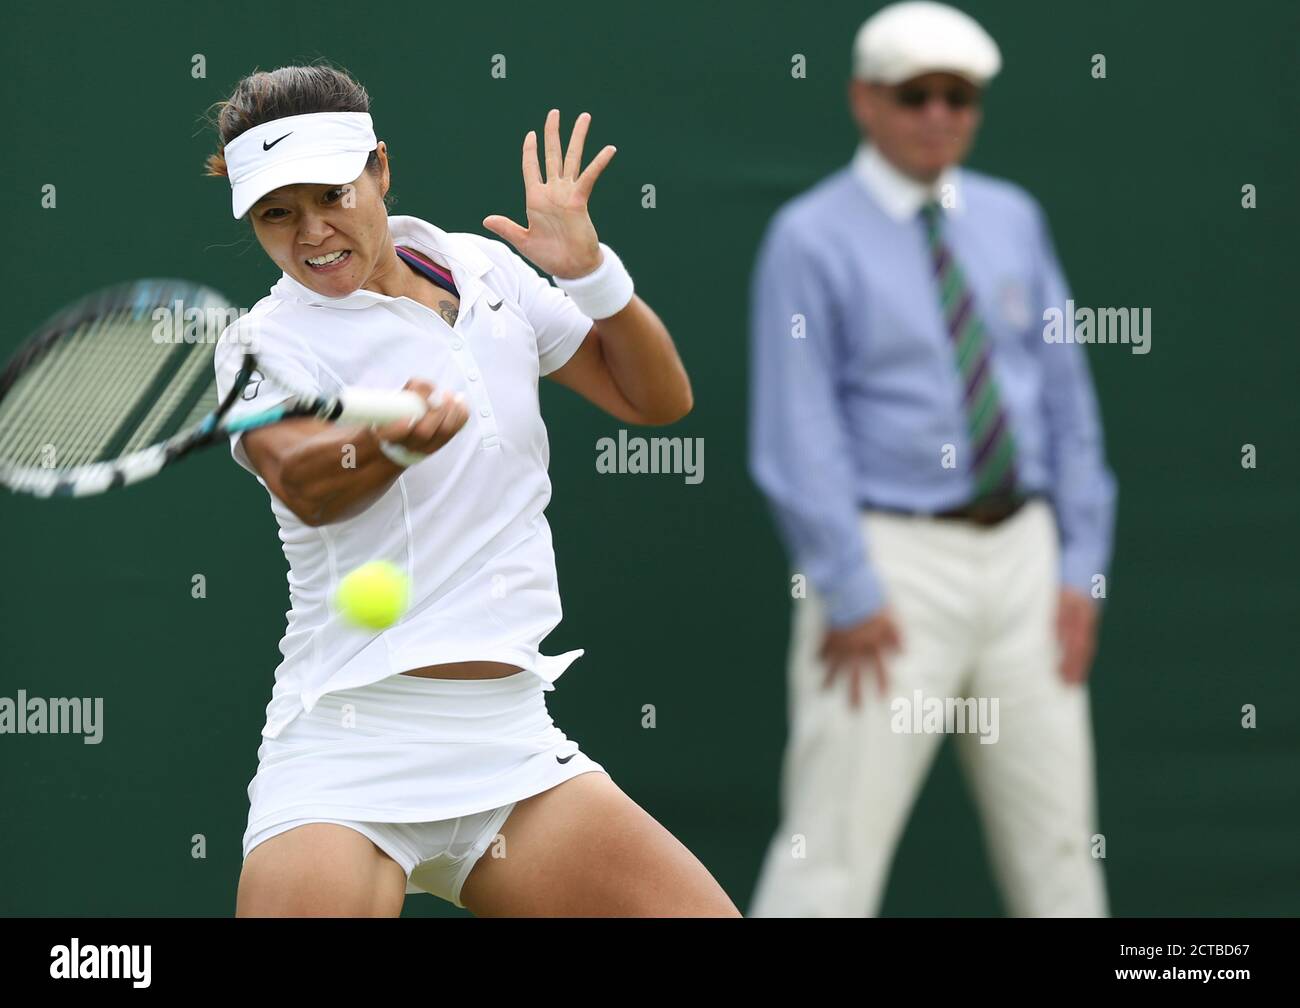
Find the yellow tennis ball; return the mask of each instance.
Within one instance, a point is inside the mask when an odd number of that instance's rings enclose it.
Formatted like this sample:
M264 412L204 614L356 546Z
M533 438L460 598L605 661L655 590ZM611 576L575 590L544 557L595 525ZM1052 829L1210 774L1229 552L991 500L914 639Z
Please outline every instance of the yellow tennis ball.
M409 590L409 578L399 567L387 561L374 561L365 564L349 573L340 581L336 594L337 607L350 622L371 629L382 629L391 625L401 617L407 606Z

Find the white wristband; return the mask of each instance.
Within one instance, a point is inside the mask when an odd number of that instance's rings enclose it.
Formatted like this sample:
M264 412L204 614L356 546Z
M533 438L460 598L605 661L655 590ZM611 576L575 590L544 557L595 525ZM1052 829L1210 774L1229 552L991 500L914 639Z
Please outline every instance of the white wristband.
M599 246L603 256L601 264L592 273L576 278L553 277L555 284L568 295L582 313L593 320L610 317L627 306L633 295L633 281L619 258L605 243L601 242Z
M403 467L408 467L428 458L428 454L412 451L400 445L380 440L379 445L381 451L393 462Z

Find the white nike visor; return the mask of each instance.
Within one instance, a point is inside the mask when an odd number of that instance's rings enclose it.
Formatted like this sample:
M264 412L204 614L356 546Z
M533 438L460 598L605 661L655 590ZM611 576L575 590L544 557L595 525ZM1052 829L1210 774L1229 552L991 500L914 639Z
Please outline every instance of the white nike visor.
M298 183L319 184L349 184L361 175L370 153L378 146L370 113L328 112L283 117L254 127L224 146L224 154L232 190L232 211L236 219L242 218L258 199L281 186Z

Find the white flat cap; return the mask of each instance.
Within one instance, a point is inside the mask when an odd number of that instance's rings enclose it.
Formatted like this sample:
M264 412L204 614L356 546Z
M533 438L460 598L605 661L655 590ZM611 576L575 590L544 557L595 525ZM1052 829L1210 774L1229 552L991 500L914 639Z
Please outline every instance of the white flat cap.
M962 76L981 87L998 72L1001 66L1000 50L991 36L970 16L948 5L926 0L908 0L886 6L864 22L856 34L853 50L853 77L892 85L929 72L951 72Z

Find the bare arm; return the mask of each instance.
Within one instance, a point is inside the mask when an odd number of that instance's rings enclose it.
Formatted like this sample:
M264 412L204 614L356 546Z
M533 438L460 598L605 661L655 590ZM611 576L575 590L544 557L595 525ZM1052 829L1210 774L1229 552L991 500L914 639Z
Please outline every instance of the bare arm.
M341 427L318 420L290 421L244 435L246 454L272 490L306 525L319 526L354 516L382 495L403 470L379 450L378 440L367 427ZM351 466L344 465L347 446L352 446Z
M459 400L449 399L408 428L408 420L377 428L362 426L340 426L312 418L295 419L249 432L242 437L248 458L272 492L305 524L317 526L345 520L363 512L406 470L381 452L380 439L429 455L443 446L468 420L468 411ZM412 379L404 387L428 396L434 391L431 383ZM352 446L353 451L345 458L345 447Z
M627 305L611 316L597 320L572 358L547 376L574 390L615 417L635 424L654 425L673 423L693 408L689 381L669 333L654 311L635 295ZM542 180L535 133L531 130L524 139L522 167L528 228L501 215L493 214L483 220L484 226L508 242L543 272L566 279L587 276L599 267L602 260L597 235L586 208L594 183L616 152L613 146L605 146L584 171L581 167L583 147L591 116L584 112L576 119L567 154L561 152L558 109L551 109L545 123L546 181Z
M694 403L689 379L669 333L652 309L635 294L627 306L615 315L597 321L572 359L546 376L576 392L610 414L626 422L648 426L674 423L689 413Z

